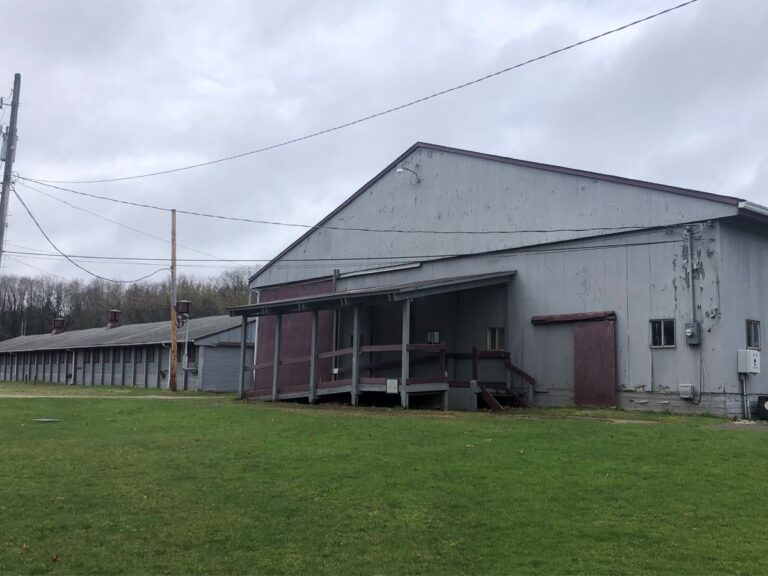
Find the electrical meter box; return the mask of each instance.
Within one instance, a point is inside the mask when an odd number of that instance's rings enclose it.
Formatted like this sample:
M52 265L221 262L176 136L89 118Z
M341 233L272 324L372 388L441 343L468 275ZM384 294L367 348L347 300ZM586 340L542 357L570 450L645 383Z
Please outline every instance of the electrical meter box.
M696 346L701 344L701 328L699 322L686 322L684 332L686 339L686 343L692 346Z
M760 350L747 349L745 350L738 350L738 372L744 374L760 374Z

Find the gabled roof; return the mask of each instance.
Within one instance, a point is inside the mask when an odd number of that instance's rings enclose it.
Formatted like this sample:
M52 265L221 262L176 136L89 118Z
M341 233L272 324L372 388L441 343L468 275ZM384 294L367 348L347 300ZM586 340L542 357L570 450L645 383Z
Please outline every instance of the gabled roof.
M421 142L416 142L341 204L256 272L248 281L253 281L284 256L296 247L319 228L324 225L404 160L420 148L509 164L552 172L628 185L717 202L725 204L739 206L741 199L692 189L678 187L594 172L512 158Z
M96 328L64 332L57 334L46 334L22 336L0 342L0 353L45 350L56 350L78 348L93 348L161 344L170 342L171 330L169 321L126 325L111 328ZM212 317L195 318L189 319L189 340L193 341L240 326L240 319L227 316L210 316Z

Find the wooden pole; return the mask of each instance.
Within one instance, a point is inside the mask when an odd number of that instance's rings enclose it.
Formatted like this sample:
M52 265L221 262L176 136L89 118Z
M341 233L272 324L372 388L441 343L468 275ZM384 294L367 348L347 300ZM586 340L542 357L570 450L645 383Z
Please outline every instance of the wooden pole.
M171 253L171 319L171 338L170 361L169 388L172 392L177 390L177 315L176 307L177 303L176 284L176 210L172 208Z
M4 160L4 171L2 185L2 194L0 197L0 265L2 262L2 256L4 244L9 199L9 195L11 191L12 173L12 169L15 155L18 111L20 92L21 75L16 73L14 77L14 82L10 121L8 129L8 137L6 141L6 154Z

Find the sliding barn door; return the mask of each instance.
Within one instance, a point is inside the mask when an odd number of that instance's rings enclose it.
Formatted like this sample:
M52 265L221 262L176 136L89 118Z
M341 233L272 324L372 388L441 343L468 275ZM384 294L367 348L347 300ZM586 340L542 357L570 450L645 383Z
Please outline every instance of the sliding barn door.
M616 404L616 351L615 320L603 321L577 322L574 326L574 374L575 404L581 406L612 406Z

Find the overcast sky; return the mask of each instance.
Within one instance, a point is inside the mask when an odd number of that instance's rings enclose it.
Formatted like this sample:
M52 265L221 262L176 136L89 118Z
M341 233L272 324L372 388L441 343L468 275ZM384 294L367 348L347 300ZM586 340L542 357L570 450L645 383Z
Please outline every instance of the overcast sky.
M0 93L8 95L15 71L23 74L15 171L32 178L75 180L129 175L171 168L262 147L370 114L516 63L678 3L674 0L618 0L340 1L0 0ZM298 223L315 223L417 140L693 188L768 203L768 3L763 0L702 0L698 3L618 34L401 112L291 146L197 170L133 181L71 186L87 192L191 210ZM168 244L79 211L20 185L16 186L53 240L67 253L165 258L170 254ZM298 229L178 216L178 243L220 258L269 259L303 232ZM48 190L70 203L162 238L170 238L169 215ZM6 250L51 251L16 199L11 199ZM3 261L3 272L37 275L40 269L67 278L88 278L81 270L57 259L15 255ZM87 265L100 274L123 279L139 277L154 267L94 263ZM218 274L228 264L212 263L179 269L184 273ZM179 258L207 258L180 247Z

